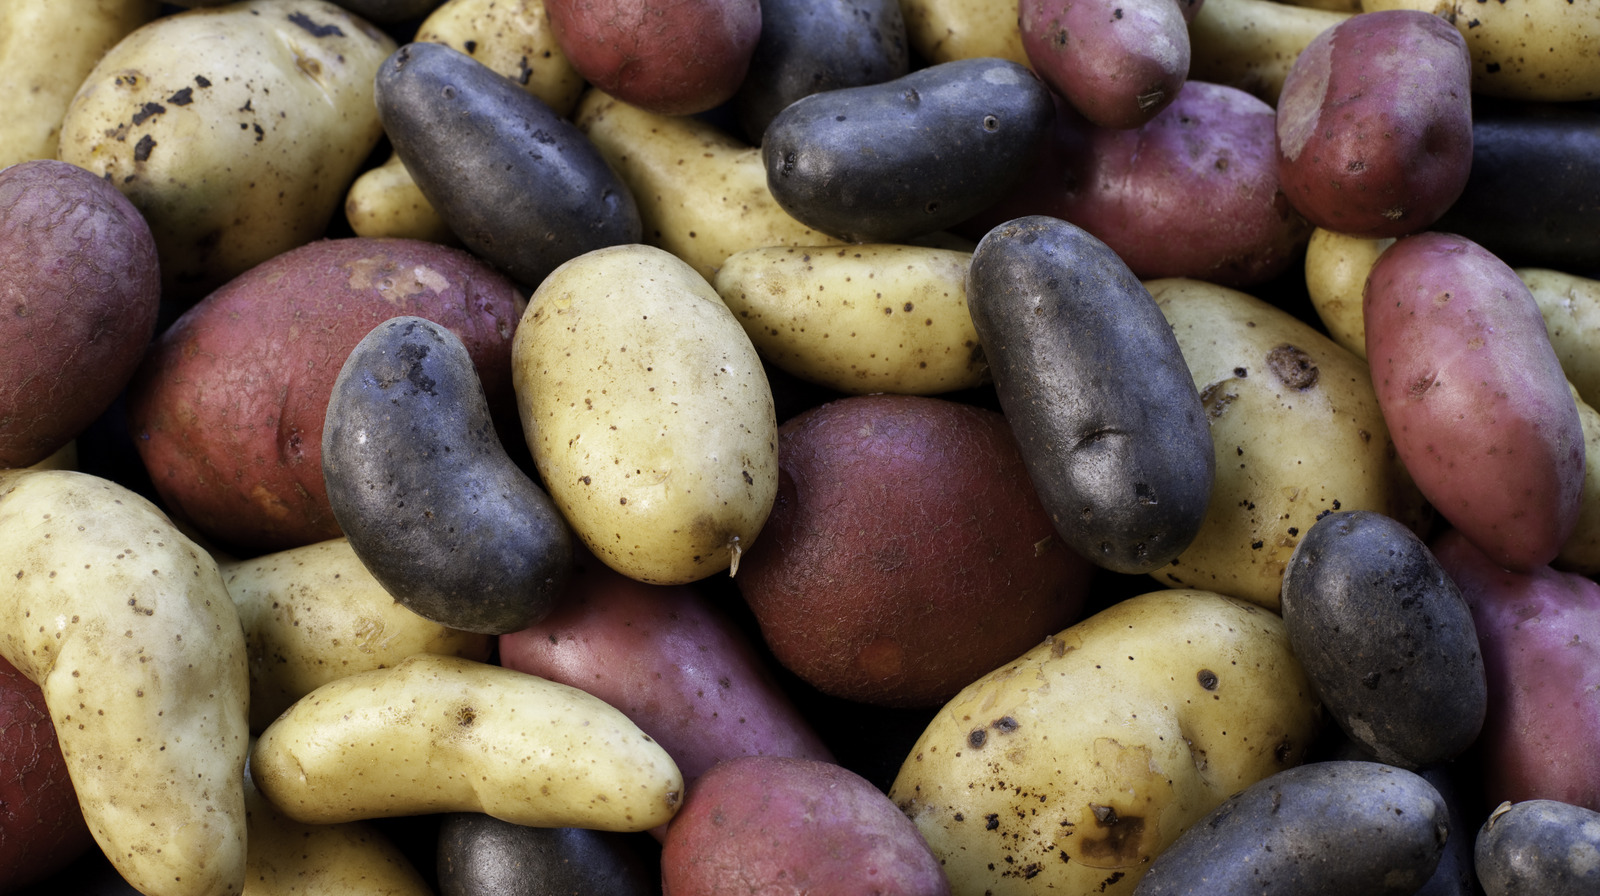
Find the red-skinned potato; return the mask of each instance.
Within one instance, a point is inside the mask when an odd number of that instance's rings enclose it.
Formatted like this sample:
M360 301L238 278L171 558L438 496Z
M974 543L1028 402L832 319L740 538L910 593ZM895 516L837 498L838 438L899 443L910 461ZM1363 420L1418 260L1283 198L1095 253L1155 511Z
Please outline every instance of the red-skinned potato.
M0 892L9 892L60 871L94 844L83 817L40 687L18 672L10 663L0 658Z
M1134 128L1148 121L1174 100L1187 78L1191 56L1187 22L1201 5L1200 0L1020 0L1018 15L1022 44L1031 66L1052 89L1096 125L1113 128Z
M32 466L63 447L109 407L132 376L155 331L161 282L154 240L142 215L113 185L83 169L56 160L32 160L0 170L0 344L5 346L4 374L0 376L0 468Z
M688 0L671 4L641 0L546 0L545 5L554 38L577 72L593 86L626 103L660 114L685 115L706 111L731 98L743 82L762 29L759 0Z
M407 239L349 238L313 242L264 262L221 287L183 315L156 340L128 390L129 421L140 456L164 505L215 542L247 554L284 550L340 536L328 499L320 457L324 422L333 385L348 355L366 334L389 318L410 313L446 327L467 345L491 406L507 431L517 432L510 380L510 341L525 301L513 283L480 260L458 249Z

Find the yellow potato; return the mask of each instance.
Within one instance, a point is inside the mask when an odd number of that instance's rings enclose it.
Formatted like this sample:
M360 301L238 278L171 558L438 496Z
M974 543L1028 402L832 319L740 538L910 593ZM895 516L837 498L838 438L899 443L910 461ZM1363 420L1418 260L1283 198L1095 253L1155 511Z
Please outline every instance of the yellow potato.
M351 674L389 667L417 653L437 653L487 661L493 647L492 636L457 631L426 619L399 604L369 572L344 537L251 559L220 562L219 568L239 614L247 642L250 667L250 730L260 732L298 699L329 682Z
M1194 541L1174 562L1152 574L1163 585L1200 588L1239 597L1275 611L1279 608L1282 574L1299 539L1326 512L1363 509L1383 513L1419 530L1425 524L1424 501L1397 458L1365 363L1292 315L1244 293L1200 281L1173 278L1145 283L1173 329L1209 416L1217 469L1207 514Z
M1030 64L1022 44L1016 0L902 0L901 7L906 27L908 41L915 52L932 64L976 57L1000 57L1025 65Z
M424 195L398 154L392 152L385 162L362 173L352 184L346 196L344 211L352 230L357 236L406 238L459 246L460 241Z
M1600 463L1587 463L1585 469L1582 499L1577 523L1552 565L1563 570L1589 576L1600 574ZM1596 411L1569 382L1578 411L1584 437L1586 458L1600 458L1600 411Z
M644 831L670 820L680 804L684 785L680 771L662 747L637 728L621 711L578 689L510 669L459 658L425 654L412 657L393 667L338 679L301 699L263 733L251 753L251 773L257 787L283 814L302 823L327 824L393 816L467 811L484 813L512 823L543 827L578 827L618 831Z
M1310 301L1331 338L1342 347L1361 358L1366 357L1363 297L1366 279L1379 254L1396 240L1392 238L1378 239L1354 236L1316 228L1308 242L1305 260L1305 279Z
M761 361L747 335L711 286L684 262L662 250L639 244L595 250L557 267L534 292L514 336L512 350L513 385L528 447L551 497L587 548L614 570L649 584L682 584L736 566L739 553L753 543L772 508L778 479L775 407Z
M1277 615L1241 601L1202 591L1166 589L1126 599L1053 636L1024 656L969 685L938 712L908 754L888 794L915 822L943 866L956 896L1056 893L1130 894L1153 859L1191 825L1238 790L1302 761L1321 724L1321 711Z
M765 359L798 377L851 394L888 393L929 395L982 385L987 380L987 366L967 307L965 279L972 253L914 246L875 244L834 247L777 247L747 250L729 257L715 277L714 286Z
M0 602L0 654L41 687L85 820L102 850L124 878L148 896L215 896L240 893L245 881L246 823L242 785L248 741L247 713L248 683L243 632L214 560L181 534L153 504L120 485L79 471L0 471L0 561L7 599Z
M1546 323L1546 329L1564 372L1583 400L1592 406L1600 405L1600 280L1539 268L1517 268L1516 272L1530 290Z
M1275 106L1285 79L1296 58L1317 34L1349 17L1352 13L1281 3L1274 0L1204 0L1190 25L1191 63L1188 75L1191 79L1228 85L1252 94Z

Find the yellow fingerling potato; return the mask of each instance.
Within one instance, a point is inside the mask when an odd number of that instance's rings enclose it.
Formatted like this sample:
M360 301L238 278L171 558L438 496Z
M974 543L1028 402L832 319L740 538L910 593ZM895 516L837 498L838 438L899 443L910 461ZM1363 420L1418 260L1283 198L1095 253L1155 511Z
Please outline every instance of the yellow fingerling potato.
M1290 68L1303 49L1323 30L1348 18L1352 13L1266 0L1204 0L1190 24L1191 62L1189 72L1190 79L1222 84L1242 89L1275 106Z
M1305 260L1305 280L1311 304L1331 337L1342 347L1361 358L1366 358L1363 296L1366 279L1379 254L1396 240L1392 238L1372 238L1355 236L1317 228L1308 242Z
M747 250L729 257L717 274L713 284L764 359L801 378L852 394L887 393L929 395L982 385L988 372L966 302L966 278L971 252L878 243L835 247L776 247Z
M512 341L512 377L525 437L547 491L587 548L612 569L649 584L683 584L735 566L740 552L753 543L771 510L778 483L776 416L770 386L752 342L713 288L683 261L662 250L641 244L594 250L557 267L534 291Z
M385 817L446 812L481 812L509 822L540 827L577 827L617 831L644 831L670 820L682 800L683 776L667 753L618 710L581 690L503 667L452 657L417 655L393 667L338 679L301 699L263 733L251 753L251 773L257 787L285 815L304 824L327 824Z
M1577 521L1572 532L1551 565L1562 570L1588 576L1600 575L1600 463L1587 463L1585 467L1582 498ZM1586 458L1600 458L1600 412L1585 401L1569 381L1584 436Z
M212 558L179 532L155 506L125 487L79 471L0 471L0 568L7 600L0 601L0 654L41 688L89 830L123 878L148 896L215 896L240 893L245 881L246 823L242 784L248 743L247 712L248 686L244 639L236 611Z
M916 52L932 64L976 57L997 57L1028 65L1029 61L1022 43L1016 2L1012 0L902 0L901 5L909 43Z

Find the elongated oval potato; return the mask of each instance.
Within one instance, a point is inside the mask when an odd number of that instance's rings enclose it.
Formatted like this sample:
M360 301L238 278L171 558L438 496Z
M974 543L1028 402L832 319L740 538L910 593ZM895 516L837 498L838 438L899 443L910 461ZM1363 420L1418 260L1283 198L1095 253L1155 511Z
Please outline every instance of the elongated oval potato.
M619 831L644 831L671 820L682 799L683 779L668 754L615 708L578 689L510 669L459 658L424 654L411 657L396 666L339 679L302 698L262 734L251 753L250 768L257 787L283 814L302 823L325 824L403 815L476 810L518 824L547 827L570 826Z
M246 835L243 777L248 746L246 649L240 621L213 559L182 534L156 506L119 484L77 471L0 471L0 564L8 598L0 603L0 654L41 687L87 823L101 848L124 878L149 896L215 896L240 893L245 885Z
M1129 598L1056 634L1028 653L969 685L938 712L908 754L888 794L913 819L943 865L955 893L1029 896L1043 892L1130 894L1152 860L1192 824L1235 792L1302 761L1320 726L1320 710L1277 615L1242 601L1203 591L1166 589Z
M633 244L592 251L560 266L534 292L512 341L513 382L525 436L543 483L575 533L602 562L625 575L653 584L684 584L736 565L740 551L755 541L778 492L777 424L770 386L752 342L712 287L685 262L658 248Z
M988 371L966 301L966 277L972 254L958 250L890 244L865 244L839 247L770 247L740 251L726 260L712 283L765 360L803 379L851 394L886 393L930 395L983 385Z
M1240 88L1276 106L1287 75L1302 50L1321 32L1349 18L1355 12L1321 9L1270 0L1205 0L1190 22L1190 79Z

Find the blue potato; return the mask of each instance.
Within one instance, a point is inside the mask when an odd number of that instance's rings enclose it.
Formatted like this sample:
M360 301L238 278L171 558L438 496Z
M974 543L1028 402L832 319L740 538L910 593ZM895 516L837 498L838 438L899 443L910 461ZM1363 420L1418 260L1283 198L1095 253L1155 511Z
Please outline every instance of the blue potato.
M510 823L483 814L455 813L442 817L438 842L438 875L440 896L623 896L658 896L659 892L658 848L647 835L572 828L538 828Z
M1480 827L1475 845L1475 866L1486 896L1576 896L1600 892L1600 813L1586 807L1550 800L1528 800L1500 805Z

